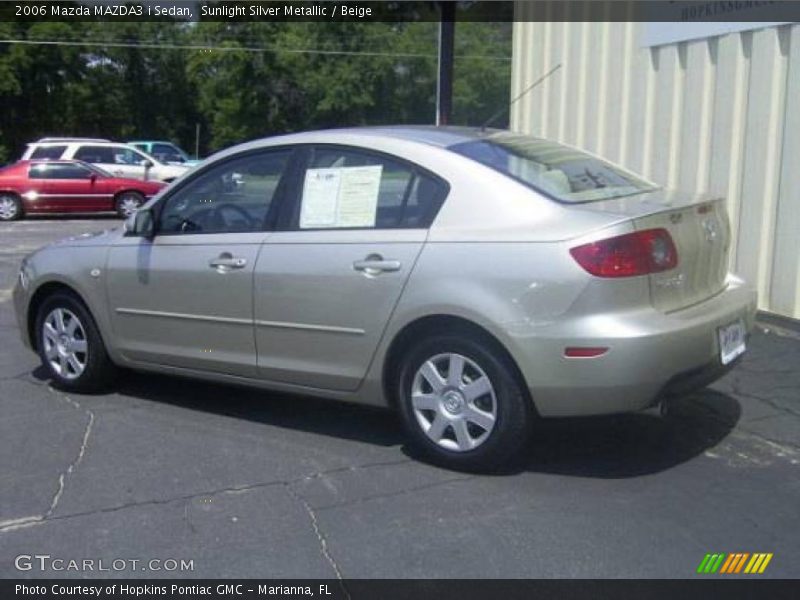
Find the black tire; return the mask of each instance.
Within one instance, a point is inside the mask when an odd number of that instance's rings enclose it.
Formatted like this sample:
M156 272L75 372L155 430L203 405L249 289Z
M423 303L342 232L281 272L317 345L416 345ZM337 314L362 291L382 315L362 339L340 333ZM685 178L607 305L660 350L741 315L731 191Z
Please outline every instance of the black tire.
M436 333L410 348L403 359L396 385L397 403L413 447L422 455L433 462L449 468L468 471L486 471L508 466L521 458L529 440L529 433L535 412L510 360L497 346L493 340L466 332L462 333ZM431 358L447 354L456 354L466 358L480 368L491 383L495 400L492 404L495 414L494 426L483 441L471 450L450 450L433 441L425 432L415 413L411 398L415 376L422 365ZM447 433L452 433L455 442L455 429ZM430 411L433 418L436 411Z
M51 377L54 386L66 391L85 392L94 392L106 388L117 374L117 368L110 359L93 317L80 299L73 294L64 291L55 293L42 302L37 314L35 329L38 352L43 365ZM46 318L57 309L65 310L78 319L86 344L86 352L77 354L85 365L80 375L69 377L58 372L47 356L47 352L44 328Z
M130 208L131 204L135 204L137 210L145 202L145 198L141 193L134 191L127 191L119 194L115 199L115 209L118 215L124 219L129 217L135 210L131 211Z
M23 205L21 200L17 195L9 193L0 193L0 204L4 205L0 207L0 221L12 221L21 219L23 217L24 211ZM10 210L10 211L3 208L7 206Z

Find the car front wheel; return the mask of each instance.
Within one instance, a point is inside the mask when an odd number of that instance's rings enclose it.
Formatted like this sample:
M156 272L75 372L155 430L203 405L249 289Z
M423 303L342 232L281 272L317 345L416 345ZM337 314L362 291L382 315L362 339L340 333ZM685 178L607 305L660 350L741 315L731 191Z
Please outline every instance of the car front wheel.
M407 353L400 372L398 393L402 415L414 446L433 461L451 467L469 470L482 470L500 467L519 456L526 444L532 417L530 402L518 380L509 359L487 340L469 334L440 334L428 338Z
M38 349L42 362L56 386L69 391L89 392L98 390L106 386L114 375L116 370L107 353L102 339L93 318L80 300L68 293L57 293L43 301L39 310L36 323L36 330L38 338Z

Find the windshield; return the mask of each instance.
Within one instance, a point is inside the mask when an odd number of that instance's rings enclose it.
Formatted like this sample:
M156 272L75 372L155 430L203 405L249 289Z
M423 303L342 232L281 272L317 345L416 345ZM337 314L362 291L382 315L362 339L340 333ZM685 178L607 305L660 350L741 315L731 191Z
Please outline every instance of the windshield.
M161 142L151 144L150 153L159 160L163 162L169 163L171 162L182 163L190 160L183 150L171 143Z
M617 198L654 190L656 186L616 166L573 148L550 141L529 136L502 132L484 138L457 144L448 148L453 151L499 171L559 201L577 203Z
M191 160L187 153L180 148L172 144L169 144L166 146L172 150L173 154L185 160Z

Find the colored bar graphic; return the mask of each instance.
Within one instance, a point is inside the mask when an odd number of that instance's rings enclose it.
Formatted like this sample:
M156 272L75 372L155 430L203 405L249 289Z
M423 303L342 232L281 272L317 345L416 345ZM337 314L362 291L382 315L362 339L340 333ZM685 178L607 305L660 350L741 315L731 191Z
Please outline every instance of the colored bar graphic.
M722 574L762 574L774 555L770 553L708 553L703 558L695 571L699 574L713 574L717 573Z
M711 570L714 565L715 562L717 562L717 558L720 554L712 554L710 559L709 560L703 573L711 573Z
M750 556L749 553L744 553L741 558L737 565L735 572L736 573L738 574L742 569L746 560Z
M763 559L764 555L763 554L755 553L752 557L744 571L744 573L748 574L755 571L758 567Z
M696 572L699 573L703 573L705 572L705 568L709 561L710 561L711 555L712 554L706 554L705 556L698 567Z
M727 571L725 572L729 573L733 573L738 565L742 555L741 553L735 553L732 561Z
M725 557L725 554L719 554L717 559L712 568L710 572L715 574L721 565Z
M758 572L759 574L763 573L773 556L773 553L768 553L765 558L763 562L762 562Z
M735 556L734 554L728 554L728 558L727 559L724 563L720 572L723 573L727 573L733 560Z

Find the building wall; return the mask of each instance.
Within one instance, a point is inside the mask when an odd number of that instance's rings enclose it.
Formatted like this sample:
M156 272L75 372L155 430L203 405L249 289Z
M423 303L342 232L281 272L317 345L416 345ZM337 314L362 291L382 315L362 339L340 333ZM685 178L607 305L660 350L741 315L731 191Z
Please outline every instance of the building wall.
M758 286L760 309L800 319L800 25L794 24L648 48L641 45L643 23L523 22L519 13L514 24L511 99L515 98L551 67L561 62L562 68L511 106L511 128L576 145L620 163L662 185L726 196L733 229L732 268Z

